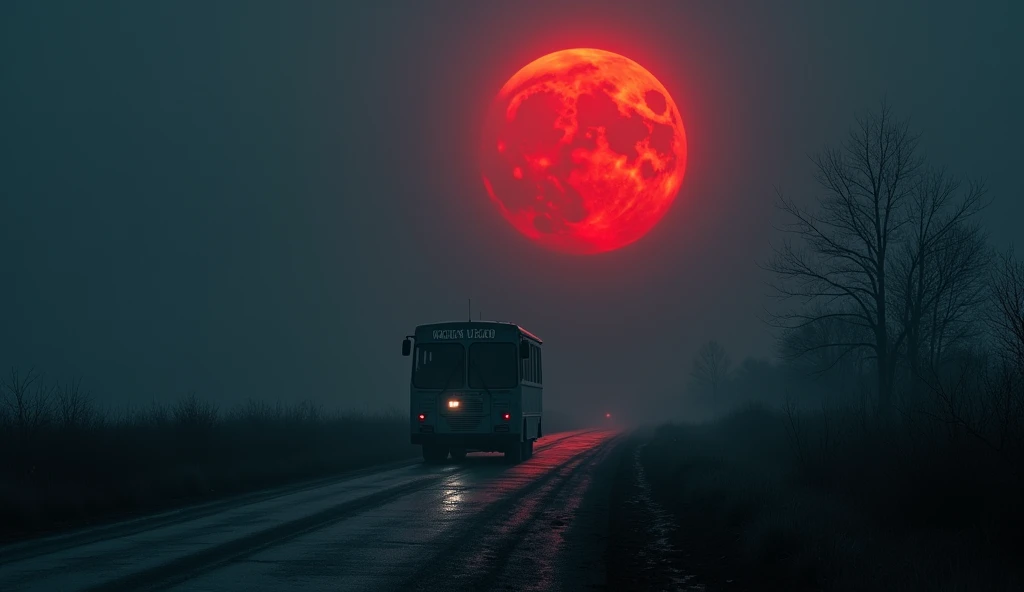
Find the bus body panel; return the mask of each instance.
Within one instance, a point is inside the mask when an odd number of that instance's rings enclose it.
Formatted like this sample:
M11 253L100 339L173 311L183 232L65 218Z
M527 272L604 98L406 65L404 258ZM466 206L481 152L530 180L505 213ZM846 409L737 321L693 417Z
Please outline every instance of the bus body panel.
M523 384L521 387L521 396L522 414L524 421L524 425L523 429L526 435L524 439L536 439L539 437L542 418L542 388L533 385Z
M415 329L410 386L410 439L412 444L444 446L478 451L502 452L519 443L535 440L543 435L543 392L540 373L541 340L515 324L495 322L456 322L421 325ZM519 359L519 343L524 340L531 342L531 359Z

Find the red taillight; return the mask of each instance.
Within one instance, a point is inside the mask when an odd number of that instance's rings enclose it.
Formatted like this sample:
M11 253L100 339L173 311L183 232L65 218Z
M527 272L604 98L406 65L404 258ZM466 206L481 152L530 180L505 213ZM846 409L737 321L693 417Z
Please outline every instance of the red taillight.
M504 413L502 417L503 417L503 420L508 421L509 421L511 416L510 413Z
M418 416L419 421L424 421L426 417L426 414L422 413L421 412Z

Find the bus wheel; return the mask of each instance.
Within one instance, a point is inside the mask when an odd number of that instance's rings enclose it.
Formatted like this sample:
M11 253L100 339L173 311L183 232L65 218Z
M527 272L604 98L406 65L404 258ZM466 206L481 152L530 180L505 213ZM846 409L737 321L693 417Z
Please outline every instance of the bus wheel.
M517 442L510 445L506 450L504 454L504 460L510 464L517 464L523 460L525 448L523 442Z
M432 445L424 444L422 447L423 458L426 463L435 464L442 464L447 460L448 454L448 450L446 447L439 445Z
M464 461L467 455L467 450L463 448L453 448L450 450L451 456L453 461L458 462Z
M528 459L532 457L533 453L534 440L529 440L523 443L524 447L524 458Z

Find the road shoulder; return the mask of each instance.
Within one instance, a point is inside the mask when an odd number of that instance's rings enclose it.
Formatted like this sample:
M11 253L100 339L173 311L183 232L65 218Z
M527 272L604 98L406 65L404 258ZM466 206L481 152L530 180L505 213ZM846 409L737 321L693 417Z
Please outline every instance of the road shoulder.
M609 590L649 590L704 591L703 585L696 583L692 574L687 568L687 556L674 544L680 534L676 531L676 521L654 498L640 458L643 449L651 439L651 433L635 432L621 445L614 467L614 477L608 481L611 485L608 529L609 543L605 557L607 569L607 585Z

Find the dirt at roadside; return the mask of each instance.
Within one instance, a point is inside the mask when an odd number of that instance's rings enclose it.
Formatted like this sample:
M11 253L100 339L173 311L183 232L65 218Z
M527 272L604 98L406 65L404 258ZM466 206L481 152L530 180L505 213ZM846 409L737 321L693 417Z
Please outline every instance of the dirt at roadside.
M610 464L614 464L614 476L610 481L609 544L606 552L607 586L610 591L634 591L703 592L705 588L688 569L689 556L678 548L674 542L679 537L673 517L654 500L639 455L650 438L649 434L637 433L629 438L620 448L620 453Z
M612 592L700 592L724 590L731 592L745 592L751 588L740 578L734 579L726 567L730 562L716 549L710 548L699 533L688 536L679 530L679 521L656 500L641 461L641 455L654 434L637 432L622 439L594 471L592 483L563 535L565 539L556 582L551 590L606 590Z

